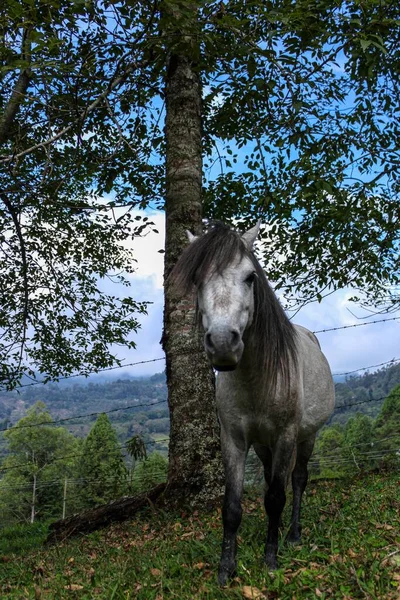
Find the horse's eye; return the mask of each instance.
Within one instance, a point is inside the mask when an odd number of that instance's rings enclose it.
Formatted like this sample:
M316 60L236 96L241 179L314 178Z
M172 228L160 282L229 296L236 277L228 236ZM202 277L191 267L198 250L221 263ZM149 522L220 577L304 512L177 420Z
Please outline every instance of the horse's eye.
M251 286L257 276L256 272L253 272L249 274L245 280L245 283L249 286Z

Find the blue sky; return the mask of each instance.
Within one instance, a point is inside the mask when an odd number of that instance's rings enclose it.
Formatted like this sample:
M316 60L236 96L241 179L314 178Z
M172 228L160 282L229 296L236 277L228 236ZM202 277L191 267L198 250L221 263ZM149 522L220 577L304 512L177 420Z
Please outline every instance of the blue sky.
M118 355L128 363L162 357L163 353L159 343L162 331L163 299L163 255L157 251L164 247L164 212L155 211L150 214L160 234L150 233L142 238L135 238L131 244L137 261L137 269L134 275L130 276L131 286L128 290L134 299L140 301L151 301L147 315L140 318L142 328L133 337L138 347L134 350L118 349ZM399 340L400 336L400 320L318 334L318 338L334 373L341 373L384 362L400 356ZM320 304L314 303L306 306L299 311L293 321L314 331L334 327L358 324L366 321L357 319L352 313L361 317L367 314L348 300L353 294L352 289L343 289L324 299ZM163 360L152 363L124 368L117 372L122 375L140 376L153 374L162 371L164 367ZM386 315L371 317L371 320L384 319ZM386 318L396 316L390 313Z

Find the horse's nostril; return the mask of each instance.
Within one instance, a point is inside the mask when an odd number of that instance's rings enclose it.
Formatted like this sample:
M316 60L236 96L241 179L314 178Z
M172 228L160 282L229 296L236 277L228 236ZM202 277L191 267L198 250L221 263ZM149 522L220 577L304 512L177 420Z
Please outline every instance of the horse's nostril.
M212 341L212 338L211 333L206 333L205 336L205 343L206 347L210 350L212 350L214 349L214 345Z
M236 346L240 341L240 335L238 331L236 330L231 330L231 342L233 346Z

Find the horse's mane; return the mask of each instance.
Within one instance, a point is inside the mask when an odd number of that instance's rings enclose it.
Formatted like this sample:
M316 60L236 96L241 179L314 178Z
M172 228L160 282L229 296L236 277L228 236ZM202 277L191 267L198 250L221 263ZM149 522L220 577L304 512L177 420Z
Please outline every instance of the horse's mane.
M184 251L174 268L169 278L169 282L178 293L186 295L206 281L216 273L221 274L232 262L237 255L241 257L248 256L252 262L257 276L254 282L255 308L253 321L248 331L254 333L253 338L255 345L255 359L261 378L264 373L268 392L272 394L275 390L278 376L281 375L284 387L290 388L290 370L297 365L296 334L294 327L290 322L268 282L264 272L254 254L248 250L239 233L232 230L226 225L218 223L207 233L193 241Z

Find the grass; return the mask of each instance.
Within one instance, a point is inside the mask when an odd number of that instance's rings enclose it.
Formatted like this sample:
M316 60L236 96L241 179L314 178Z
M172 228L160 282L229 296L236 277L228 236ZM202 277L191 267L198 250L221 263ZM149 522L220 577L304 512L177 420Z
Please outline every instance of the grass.
M0 529L0 564L2 555L4 561L4 557L12 554L23 555L28 552L41 546L46 540L48 532L48 523L38 522L32 524L21 524L6 528Z
M265 519L261 498L254 491L247 493L244 503L244 516L240 532L237 576L230 586L221 589L215 584L221 537L220 511L204 514L168 514L150 507L133 520L54 547L39 547L27 554L22 538L20 549L14 544L13 553L0 557L0 597L12 599L52 599L67 598L117 600L163 600L168 598L180 600L206 599L211 600L243 598L300 600L313 598L351 600L359 598L393 600L399 598L400 564L399 526L400 520L400 503L397 474L372 474L352 481L322 481L310 483L306 495L303 514L303 543L299 546L287 546L282 542L280 550L280 568L271 575L262 564ZM287 522L289 513L287 508L285 515Z

